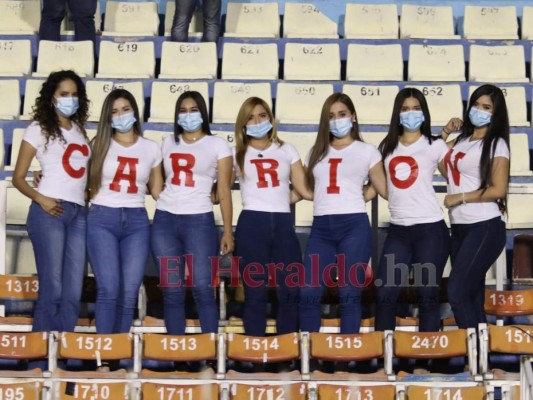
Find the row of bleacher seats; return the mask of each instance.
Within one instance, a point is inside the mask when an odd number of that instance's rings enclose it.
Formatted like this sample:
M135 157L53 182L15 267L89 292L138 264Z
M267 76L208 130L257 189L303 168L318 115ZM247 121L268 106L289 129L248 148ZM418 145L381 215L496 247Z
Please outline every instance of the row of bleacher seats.
M429 6L422 4L403 4L398 19L398 6L394 4L357 4L347 3L345 8L343 37L348 38L388 39L403 38L426 38L455 39L461 37L455 33L459 30L465 39L513 40L519 38L519 31L522 40L531 40L533 36L533 6L524 6L522 12L521 24L519 27L516 6L487 6L465 5L462 26L456 29L452 6ZM107 1L102 34L114 36L158 36L160 20L156 1L132 2ZM229 2L227 8L224 36L232 37L280 37L281 26L278 2L254 4ZM281 36L289 38L339 38L339 28L337 22L330 19L322 13L319 7L309 3L289 3L284 4L283 31ZM38 31L40 16L40 2L33 0L20 1L2 0L0 4L0 34L33 34ZM174 0L167 2L163 29L164 35L169 35L175 8ZM201 34L201 16L196 15L191 24L191 34ZM98 8L95 22L97 31L101 31L102 17ZM63 25L63 33L70 33L71 27L67 19Z
M254 43L242 42L223 42L220 78L226 79L271 80L280 78L285 80L366 81L418 81L461 82L466 80L465 52L468 54L468 80L476 82L529 82L526 71L526 49L530 52L531 46L518 44L485 45L475 44L410 44L397 42L387 44L347 43L345 73L341 73L341 45L337 42L283 42ZM73 69L82 76L95 77L95 61L92 41L72 42L40 41L36 69L33 73L32 45L30 40L0 40L0 77L27 76L42 77L57 69ZM154 78L156 74L156 54L154 41L131 41L126 42L103 40L99 44L99 57L97 78ZM218 75L218 55L215 43L177 43L165 41L162 45L160 68L157 74L160 79L216 79ZM405 54L408 66L404 69L404 52L403 47L409 51ZM283 47L283 63L279 58Z
M119 81L115 79L96 80L88 79L86 85L88 97L91 102L89 112L89 122L97 122L100 117L101 107L106 96L115 86L129 90L136 98L142 118L151 123L174 123L175 102L184 91L193 90L200 92L209 104L212 97L212 122L216 124L233 124L243 101L253 95L264 99L275 108L276 117L281 124L299 125L304 124L317 124L324 100L335 91L341 91L349 95L353 101L357 110L358 120L361 125L389 125L394 99L399 90L404 87L416 87L425 94L431 115L432 127L443 126L453 117L462 117L465 103L471 94L480 84L422 84L415 82L399 84L384 83L380 84L363 84L347 82L340 84L305 82L251 82L235 81L229 82L141 80ZM31 118L33 106L43 83L44 79L0 79L0 120L27 120ZM506 100L511 127L530 127L528 112L528 102L533 107L531 88L527 85L511 85L501 84ZM145 99L149 99L149 116L145 117Z

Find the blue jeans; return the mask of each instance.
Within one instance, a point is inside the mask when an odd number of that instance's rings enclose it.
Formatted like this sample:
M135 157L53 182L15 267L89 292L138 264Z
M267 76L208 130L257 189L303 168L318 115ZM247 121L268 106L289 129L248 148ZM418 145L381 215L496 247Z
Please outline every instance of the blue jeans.
M177 42L187 42L189 26L196 7L197 0L175 0L176 7L171 30L171 40ZM221 6L221 0L203 0L203 25L204 25L202 41L207 42L217 42L220 34Z
M94 17L96 12L97 0L43 0L43 5L39 33L40 40L60 41L60 29L61 23L66 14L66 7L67 3L72 14L75 30L75 40L79 41L88 40L95 42L95 24Z
M33 318L33 331L74 331L79 315L83 279L85 268L86 240L86 207L63 200L62 205L64 210L61 216L57 217L52 216L44 211L39 204L32 202L29 211L27 222L28 233L33 246L37 269L39 285L39 291Z
M287 285L286 279L289 273L286 267L292 263L301 263L302 259L300 246L293 225L291 213L267 212L245 210L240 213L235 233L236 245L235 255L241 257L240 264L240 271L243 282L245 297L243 320L246 334L253 336L264 336L266 332L266 318L269 284L269 274L271 279L276 279L272 283L277 289L278 306L277 317L277 334L284 334L298 331L298 301L299 293L297 285ZM251 273L250 263L258 263L264 270L257 273ZM281 268L274 269L271 264L276 264ZM271 265L271 275L267 263Z
M178 215L156 209L152 228L151 243L153 253L160 272L160 283L162 287L164 300L164 316L167 333L174 335L183 335L185 331L185 297L187 284L185 280L185 265L187 260L192 284L192 292L198 311L202 333L218 332L218 312L212 280L211 258L217 256L218 250L218 236L212 212L187 215Z
M310 235L304 259L304 264L306 285L300 289L300 331L318 332L321 324L321 299L326 285L332 285L331 277L338 276L339 299L341 322L340 332L344 334L359 332L361 320L361 294L365 281L365 273L371 253L372 244L370 224L366 213L346 214L314 216ZM331 265L335 263L339 264L338 274Z
M477 328L478 324L487 322L484 310L485 290L485 276L487 271L496 260L505 247L506 241L506 235L505 224L500 217L472 224L451 224L452 233L451 256L452 269L450 275L448 285L448 297L458 328Z
M88 256L94 273L97 286L96 313L96 328L98 333L103 334L129 332L136 307L139 289L143 279L145 268L149 253L150 228L148 216L145 208L115 208L98 205L92 205L89 210L87 220L87 244Z
M375 329L380 331L389 330L394 330L396 326L395 322L397 303L401 288L409 284L409 273L414 270L414 280L413 284L416 290L419 307L419 331L426 332L435 332L440 330L440 313L439 288L442 276L450 250L450 236L446 223L442 220L434 223L423 223L410 226L390 225L384 246L379 268L378 276L380 284L377 293L378 293Z

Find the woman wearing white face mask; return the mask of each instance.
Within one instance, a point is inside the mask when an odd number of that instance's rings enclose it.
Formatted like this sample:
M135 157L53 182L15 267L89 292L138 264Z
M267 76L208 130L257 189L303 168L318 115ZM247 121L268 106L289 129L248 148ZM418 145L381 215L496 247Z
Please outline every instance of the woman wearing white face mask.
M308 199L312 199L312 194L306 187L304 170L298 152L293 146L278 139L272 112L266 101L253 96L243 103L238 114L235 126L236 147L234 161L234 168L239 179L243 208L236 226L236 256L240 257L241 275L245 291L244 314L243 322L246 334L254 336L264 336L266 331L266 319L269 276L277 290L278 300L277 325L277 334L283 334L298 331L298 285L289 286L285 279L290 271L287 267L294 263L302 263L301 250L294 228L290 208L292 184L298 193ZM268 264L280 266L275 271L269 271ZM249 274L252 264L254 271L253 275Z
M324 287L333 284L331 276L338 276L339 298L341 321L340 333L357 333L360 327L361 317L361 297L362 287L368 283L368 263L372 248L370 224L366 211L363 189L364 182L369 178L379 194L386 198L386 180L380 154L374 146L363 142L360 136L355 109L350 97L341 93L336 93L327 98L322 109L317 139L306 159L307 176L310 187L314 189L314 218L304 260L306 286L300 289L300 327L302 331L315 332L319 331L321 322L320 305ZM337 275L329 266L335 263L339 264Z
M451 256L452 268L448 285L448 296L457 325L461 328L476 328L479 323L487 322L484 310L485 274L505 247L506 235L504 217L510 169L509 132L509 122L505 97L500 89L492 85L484 85L472 92L461 133L454 142L450 142L451 148L442 163L446 170L448 182L448 194L443 202L449 209L452 233Z
M33 319L33 331L73 331L79 316L79 307L85 263L86 231L85 191L87 176L87 164L91 154L84 127L88 114L88 102L83 81L72 71L60 71L51 74L43 84L34 109L34 122L27 128L22 141L13 177L13 184L22 193L32 199L27 222L28 231L34 250L39 282L39 291ZM43 175L37 188L31 187L25 179L33 157L39 160Z
M433 174L449 149L443 140L432 137L430 115L425 97L418 89L405 88L398 93L395 99L388 134L379 146L384 162L387 175L388 199L391 220L383 250L379 267L378 276L382 283L378 290L375 329L381 331L395 329L397 301L401 288L409 284L409 273L414 270L414 284L419 305L419 332L434 332L440 330L440 315L439 286L450 248L450 238L441 207L438 203L433 186ZM448 130L457 130L460 126L460 120L454 119L447 124Z
M88 256L97 282L96 323L97 332L103 334L129 332L149 252L149 220L145 206L145 196L147 188L156 200L162 188L162 156L158 144L142 137L139 112L135 99L131 93L122 89L116 89L107 96L104 102L96 136L92 141L93 157L89 166L88 190L91 204L87 221L87 237Z
M233 251L231 184L232 168L232 156L230 147L224 139L212 135L210 130L206 104L200 93L192 91L182 93L176 102L175 134L164 139L162 147L164 172L166 179L165 186L157 202L151 237L151 246L161 273L160 282L164 297L164 316L167 333L177 335L185 333L185 290L187 285L192 284L192 291L200 319L202 333L218 332L218 313L213 290L213 280L216 275L212 263L217 254L225 255ZM214 219L211 191L215 180L224 226L224 231L219 242ZM187 263L189 280L185 280L185 269Z

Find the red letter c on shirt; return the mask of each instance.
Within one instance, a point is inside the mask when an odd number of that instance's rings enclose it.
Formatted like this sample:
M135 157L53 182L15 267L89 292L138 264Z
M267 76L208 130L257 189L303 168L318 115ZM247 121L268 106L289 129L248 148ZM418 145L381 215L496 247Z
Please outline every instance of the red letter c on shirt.
M75 151L81 152L83 156L88 157L89 155L89 149L88 145L84 144L69 144L66 149L63 155L62 160L62 164L64 169L67 174L73 178L79 179L83 177L86 170L86 167L81 167L75 170L70 163L70 158Z

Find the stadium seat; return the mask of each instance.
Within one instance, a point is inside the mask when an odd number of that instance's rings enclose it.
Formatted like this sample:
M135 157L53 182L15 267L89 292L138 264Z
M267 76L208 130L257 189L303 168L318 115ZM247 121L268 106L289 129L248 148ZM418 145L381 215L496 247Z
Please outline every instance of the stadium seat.
M484 310L486 314L501 317L528 315L533 315L533 290L529 289L515 290L503 290L485 289L485 297Z
M7 120L18 119L20 112L20 108L21 104L20 99L20 89L18 80L0 80L0 120ZM0 150L0 170L3 163L3 150ZM3 140L0 147L3 147Z
M11 148L10 159L10 163L4 167L4 171L13 171L15 167L21 144L25 132L25 128L15 128L13 131ZM34 158L30 166L30 171L35 171L39 169L39 164L38 160ZM23 223L25 225L25 217Z
M35 104L36 99L39 95L39 93L45 80L43 79L27 79L25 86L23 106L23 113L20 117L21 120L28 120L32 118L33 108Z
M236 146L235 139L235 135L233 131L212 131L213 135L219 136L226 140L230 146L230 147L234 147Z
M485 6L465 5L464 16L464 24L463 29L465 38L469 39L514 40L518 39L518 23L516 6Z
M0 40L0 77L15 77L30 76L32 72L32 65L31 40Z
M37 61L37 71L32 75L35 77L48 77L50 73L56 71L64 69L69 69L73 70L82 77L93 77L94 73L94 50L92 41L82 41L60 42L41 40L39 43L39 51Z
M346 6L344 28L344 38L349 39L397 39L399 28L397 4L357 4L347 3Z
M201 37L203 33L203 14L201 10L196 10L193 15L190 22L189 27L188 33L189 37ZM173 19L175 12L175 0L168 0L166 3L166 9L165 13L164 26L165 36L170 36Z
M219 400L219 387L216 383L197 381L197 382L174 384L161 383L143 382L141 385L142 399L180 399L186 399Z
M269 80L273 80L278 79L279 73L279 65L277 44L273 43L265 44L251 44L229 43L224 43L222 63L222 79L253 79L258 80L262 79Z
M41 400L44 396L48 396L48 393L43 393L45 390L48 392L48 388L44 386L42 381L34 380L36 381L25 381L21 380L16 383L0 383L0 392L8 394L19 395L21 396L20 399L29 400Z
M530 282L533 277L533 235L531 234L524 233L515 235L513 239L512 269L512 282L517 284Z
M291 144L295 147L299 154L303 163L306 158L309 152L313 146L315 142L317 136L315 132L294 132L278 131L278 137L283 141Z
M277 2L255 3L240 3L228 2L227 7L226 22L224 36L229 37L255 37L278 38L280 30L280 18Z
M250 97L255 96L264 100L272 109L272 96L270 83L257 83L235 82L215 82L214 86L213 107L212 119L214 123L229 123L234 124L239 110L243 102Z
M524 47L519 45L487 46L475 45L470 46L469 81L486 82L513 82L518 83L523 82L527 82L525 67L525 56Z
M432 126L445 126L452 117L463 118L463 105L460 85L449 85L429 86L409 85L409 87L413 87L419 89L424 94L427 101L430 113Z
M309 227L312 225L313 217L313 201L302 200L295 204L295 226L300 227Z
M283 37L288 38L338 38L338 28L337 23L333 21L323 14L318 7L310 3L292 3L286 2L283 23Z
M183 92L192 90L197 91L203 96L206 101L207 108L209 113L209 99L208 82L175 82L177 81L168 82L154 81L152 84L151 95L150 116L147 122L162 123L174 123L175 117L175 109L177 100Z
M418 38L429 39L458 39L461 37L455 34L455 27L453 15L453 10L451 6L430 6L403 4L401 9L400 26L400 38L405 39L414 39Z
M299 124L318 124L323 104L327 97L332 94L334 89L332 84L287 83L281 81L277 86L276 109L276 116L280 123Z
M61 35L71 36L75 36L75 30L72 14L68 8L68 3L67 5L67 13L61 24ZM96 12L94 17L95 23L95 30L97 34L101 33L102 21L102 15L100 7L100 2L97 2L96 7Z
M157 7L157 2L150 1L142 2L107 1L106 5L103 36L154 36L158 35L159 23L159 19Z
M342 90L346 94L351 98L354 104L359 124L367 125L386 125L390 123L393 105L395 97L399 91L399 87L394 85L380 85L372 86L364 85L344 84Z
M527 119L527 111L526 90L524 86L499 86L505 96L510 126L516 126L529 127L530 125ZM479 85L471 85L469 88L469 97L478 86Z
M143 132L143 136L148 139L152 140L161 145L165 137L168 136L173 135L173 132L164 131L148 130L144 130ZM150 197L152 196L147 196Z
M318 399L338 399L342 400L361 399L369 398L368 399L392 400L396 399L396 388L392 385L370 385L366 381L356 385L352 384L347 385L323 383L318 383L317 388Z
M506 227L509 229L533 229L533 207L531 207L533 200L533 194L527 193L510 193L508 196L508 202L507 206L508 210Z
M33 35L38 32L41 16L41 6L40 1L30 1L0 0L0 35Z
M487 389L483 386L460 386L449 383L443 383L436 386L427 386L409 385L405 391L405 400L449 399L485 400L491 397L487 397Z
M305 383L283 382L282 376L277 379L273 377L274 380L278 380L281 382L266 384L254 383L254 384L238 382L239 383L230 383L229 389L223 389L223 398L231 400L270 399L279 399L304 400L308 399L307 394L307 386ZM227 390L227 397L224 397Z
M103 104L108 94L114 89L118 88L127 90L135 97L141 117L144 115L144 105L143 82L119 82L96 80L91 80L86 82L87 95L91 102L89 110L89 121L99 121Z
M403 66L402 49L400 44L380 45L354 44L348 44L346 81L403 81Z
M524 6L522 13L521 36L522 40L533 40L533 6Z
M31 331L33 302L37 300L37 294L39 286L36 275L24 275L2 274L0 277L0 301L3 307L4 304L30 304L32 305L24 309L20 309L9 315L2 311L0 319L0 332L27 332ZM46 344L46 349L42 350L34 357L29 357L38 359L47 357L48 350ZM10 255L6 253L6 263L9 262ZM41 338L47 342L47 336L43 337L41 334ZM13 238L8 231L8 239ZM12 253L18 250L16 247L12 249ZM39 348L36 342L34 350ZM2 372L0 372L0 379L2 376ZM19 245L19 252L22 250ZM26 350L31 351L28 347Z
M144 42L134 42L118 43L102 40L100 43L99 62L97 78L119 78L124 79L147 78L153 78L155 71L155 54L154 43L150 41Z
M15 333L1 332L0 337L2 344L0 348L0 359L19 360L28 360L45 359L48 355L48 332L35 332ZM26 371L14 370L4 370L0 371L0 379L11 378L33 378L42 377L44 371L38 368Z
M185 43L163 42L162 47L161 66L160 79L216 79L218 63L216 43L212 42L196 43Z
M4 168L5 162L5 149L4 132L2 128L0 128L0 170L1 172Z
M314 44L300 43L288 43L285 45L284 76L284 80L340 80L341 74L340 49L337 43Z
M465 81L465 68L464 51L462 45L428 45L410 44L409 49L408 76L408 81L452 81L456 82Z

